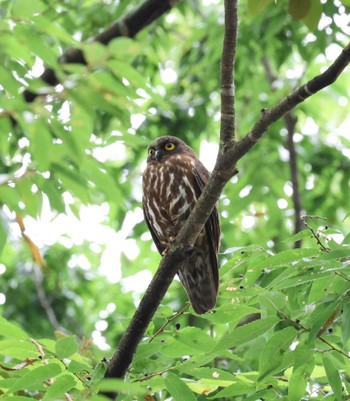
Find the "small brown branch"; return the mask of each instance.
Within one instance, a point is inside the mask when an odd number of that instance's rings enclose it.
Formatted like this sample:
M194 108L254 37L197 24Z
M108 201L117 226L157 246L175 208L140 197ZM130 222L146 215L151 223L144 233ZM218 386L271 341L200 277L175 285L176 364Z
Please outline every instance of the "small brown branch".
M314 216L310 216L306 215L301 217L301 220L307 228L311 233L312 235L316 240L318 244L324 251L328 252L331 250L323 244L320 240L320 235L314 231L312 227L306 222L306 219L309 218L316 219L314 218L319 218L321 217ZM320 218L322 219L324 219L324 218Z
M345 275L346 274L344 274L340 272L335 271L335 275L337 275L343 279L347 281L350 281L350 277Z
M294 320L279 310L278 310L276 306L274 305L276 309L277 312L286 320L292 323L293 325L306 332L310 332L310 329L306 327L298 320ZM317 336L317 338L331 348L329 350L319 351L321 352L325 352L334 351L344 356L348 359L350 359L350 357L347 353L340 349L334 346L328 341L322 337L321 336Z
M221 118L220 141L220 145L223 151L225 151L225 146L235 139L235 110L234 75L234 62L236 53L237 41L237 29L238 25L237 4L237 0L225 0L224 4L225 8L225 24L223 48L221 61L220 80L221 102Z
M102 44L107 45L111 40L121 36L133 38L140 31L175 6L180 0L146 0L139 8L125 17L115 22L97 35L89 39L87 42L98 42ZM79 64L87 64L83 53L81 49L73 48L67 51L59 57L59 63L64 64L68 64L72 63ZM59 82L59 81L55 74L54 70L50 68L46 68L40 78L44 82L51 86L56 86ZM25 90L24 95L25 100L29 103L33 101L40 94Z
M141 382L146 381L154 377L159 376L160 376L165 373L169 371L173 370L177 368L177 366L172 366L170 367L165 369L161 371L146 375L144 377L134 380L134 382Z
M167 326L174 320L179 316L183 314L189 307L189 305L186 305L186 306L170 318L167 318L166 321L157 331L149 340L149 343L151 343L159 334L163 332L166 326Z
M30 340L36 347L37 348L41 358L44 358L45 356L45 352L43 346L36 340L32 338Z
M350 359L350 356L345 352L338 348L334 346L327 340L322 337L318 337L318 339L330 347L330 350L339 353L344 356L348 359Z

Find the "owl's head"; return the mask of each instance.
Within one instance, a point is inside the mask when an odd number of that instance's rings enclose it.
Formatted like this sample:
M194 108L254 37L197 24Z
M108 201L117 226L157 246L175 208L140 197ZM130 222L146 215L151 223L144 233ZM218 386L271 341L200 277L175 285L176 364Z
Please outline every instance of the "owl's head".
M156 139L148 148L148 153L147 162L155 161L158 162L169 158L177 154L187 154L193 157L195 157L194 151L187 145L183 141L176 137L172 136L163 136Z

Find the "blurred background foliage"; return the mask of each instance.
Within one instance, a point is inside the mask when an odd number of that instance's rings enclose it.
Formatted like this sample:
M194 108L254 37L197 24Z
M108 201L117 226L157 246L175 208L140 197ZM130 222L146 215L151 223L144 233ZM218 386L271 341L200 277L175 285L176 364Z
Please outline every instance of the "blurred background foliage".
M106 46L86 40L135 8L142 2L84 0L54 1L3 0L0 5L0 173L0 310L6 318L16 322L34 338L53 337L54 331L77 334L80 339L93 339L96 360L115 346L160 260L141 216L141 177L148 144L156 137L166 134L176 135L192 146L208 168L212 168L217 148L220 118L219 72L224 23L223 4L217 0L196 0L179 3L163 17L141 31L134 39L116 38ZM239 38L235 68L237 137L245 135L259 117L261 109L270 107L292 90L328 67L347 43L350 34L349 1L257 1L241 0L239 4ZM300 200L304 214L319 216L328 220L313 220L313 224L331 241L340 244L349 230L350 131L349 104L350 75L346 70L333 85L309 99L292 112L297 121L294 141L297 157ZM283 119L272 126L263 139L238 163L239 173L225 189L219 203L222 228L221 262L229 260L232 252L254 245L275 252L288 251L294 244L286 241L294 232L294 209L286 127ZM167 316L183 307L188 299L177 280L171 287L149 330L159 327ZM70 47L82 48L87 65L57 63L58 57ZM53 69L61 84L51 88L39 79L45 65ZM23 95L25 88L40 94L32 103L26 102ZM303 247L318 246L310 234L303 239ZM219 307L230 301L224 290L218 300ZM267 61L274 76L270 82L263 60ZM193 323L193 317L185 315L180 324ZM208 322L198 319L196 325L207 328ZM222 277L222 289L232 282Z

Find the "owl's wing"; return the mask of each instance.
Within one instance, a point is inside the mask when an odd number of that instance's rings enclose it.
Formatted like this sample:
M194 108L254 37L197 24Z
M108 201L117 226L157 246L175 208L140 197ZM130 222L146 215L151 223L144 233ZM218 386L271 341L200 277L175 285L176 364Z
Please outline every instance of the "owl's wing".
M209 217L205 225L206 231L212 245L211 252L215 252L214 258L217 259L216 255L218 251L220 243L220 227L217 206L215 205L210 216ZM196 182L200 190L200 194L202 192L209 178L209 173L202 163L198 159L196 161L194 172Z
M148 213L144 205L145 203L144 201L143 203L143 208L144 218L145 220L152 237L155 244L160 254L162 255L163 251L165 250L165 248L160 241L152 227L149 219Z

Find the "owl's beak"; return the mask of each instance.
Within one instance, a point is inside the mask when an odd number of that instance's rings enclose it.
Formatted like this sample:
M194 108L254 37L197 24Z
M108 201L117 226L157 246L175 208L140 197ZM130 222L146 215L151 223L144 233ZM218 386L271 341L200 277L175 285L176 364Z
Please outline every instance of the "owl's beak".
M160 150L156 150L155 153L155 157L158 162L162 157L162 151Z

